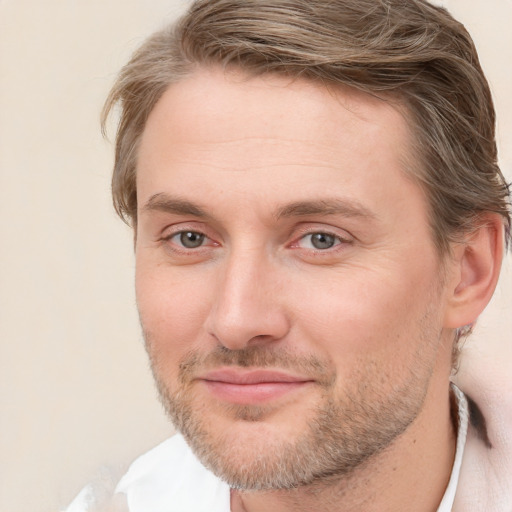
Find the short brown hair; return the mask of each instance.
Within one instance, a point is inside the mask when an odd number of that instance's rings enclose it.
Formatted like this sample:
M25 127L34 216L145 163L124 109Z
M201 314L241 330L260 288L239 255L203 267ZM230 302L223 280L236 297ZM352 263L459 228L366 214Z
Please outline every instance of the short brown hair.
M136 173L137 148L149 114L169 85L192 72L195 67L217 65L242 69L252 75L276 73L318 81L323 84L343 84L382 97L394 97L404 108L415 135L414 152L418 162L410 172L424 189L429 201L434 242L443 253L450 242L471 229L484 212L495 212L503 217L508 240L510 236L510 189L498 166L495 138L495 113L488 84L483 74L473 42L465 28L444 9L419 0L197 0L178 22L150 37L122 70L107 100L103 114L103 123L114 105L119 104L121 109L116 142L116 155L112 182L113 198L116 210L125 221L136 223L137 206Z

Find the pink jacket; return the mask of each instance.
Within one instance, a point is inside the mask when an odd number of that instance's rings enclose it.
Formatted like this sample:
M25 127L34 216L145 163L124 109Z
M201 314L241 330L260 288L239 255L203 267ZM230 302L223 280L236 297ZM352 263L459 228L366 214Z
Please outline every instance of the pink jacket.
M512 343L506 347L499 347L499 356L491 346L482 346L482 340L472 343L468 339L468 346L462 355L462 363L461 368L455 379L457 384L464 392L468 398L470 413L470 423L454 505L453 512L512 512Z

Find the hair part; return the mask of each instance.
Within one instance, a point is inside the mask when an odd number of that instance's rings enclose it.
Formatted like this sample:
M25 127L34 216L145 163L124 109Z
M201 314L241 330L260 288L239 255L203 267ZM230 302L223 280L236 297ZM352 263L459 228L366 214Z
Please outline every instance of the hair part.
M429 203L433 240L441 254L448 252L451 242L458 241L479 226L484 213L492 212L502 216L508 243L510 239L510 188L498 166L495 138L495 114L490 90L480 65L473 41L463 26L444 9L419 0L224 0L197 0L178 22L150 37L122 70L106 102L102 117L104 131L107 117L116 104L121 108L117 133L112 188L115 210L127 222L135 225L137 217L136 169L138 147L149 115L160 98L170 85L191 74L197 66L218 66L243 70L250 76L273 73L316 81L320 84L349 86L377 97L392 98L405 107L405 116L413 132L413 159L409 158L409 173L424 190Z

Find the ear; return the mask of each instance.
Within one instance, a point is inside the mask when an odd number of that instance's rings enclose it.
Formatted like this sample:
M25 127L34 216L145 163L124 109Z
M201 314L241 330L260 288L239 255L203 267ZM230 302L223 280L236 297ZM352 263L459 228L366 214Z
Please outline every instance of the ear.
M463 243L457 245L453 250L452 273L453 279L450 279L449 297L445 317L445 327L454 329L460 327L473 324L489 302L494 292L498 280L504 253L504 226L501 216L492 213L482 216L477 229L471 233Z

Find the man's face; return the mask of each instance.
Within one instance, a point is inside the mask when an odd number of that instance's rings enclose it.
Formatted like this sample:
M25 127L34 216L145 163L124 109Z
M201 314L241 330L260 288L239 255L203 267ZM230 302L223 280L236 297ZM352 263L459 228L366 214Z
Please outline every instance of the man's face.
M446 378L449 365L442 343L444 296L439 260L430 235L426 202L420 189L403 172L409 144L406 121L390 104L350 90L329 91L307 81L291 81L271 76L252 78L204 69L170 87L151 113L141 142L137 171L138 211L136 254L137 300L149 354L162 399L173 420L204 463L234 487L259 489L292 487L334 474L346 474L387 447L416 420L436 382Z

